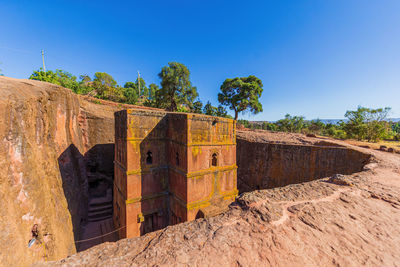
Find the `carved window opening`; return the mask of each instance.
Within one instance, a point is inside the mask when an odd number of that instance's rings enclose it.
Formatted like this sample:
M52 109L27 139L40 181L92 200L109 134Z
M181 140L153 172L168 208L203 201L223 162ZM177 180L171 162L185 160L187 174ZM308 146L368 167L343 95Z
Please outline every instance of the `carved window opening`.
M204 213L200 210L199 210L196 215L196 216L195 220L196 219L204 218Z
M176 153L176 164L178 167L180 163L179 158L179 153Z
M146 164L150 164L149 165L153 163L153 161L152 152L150 151L147 152Z
M212 156L212 166L217 166L218 162L217 154L215 152Z

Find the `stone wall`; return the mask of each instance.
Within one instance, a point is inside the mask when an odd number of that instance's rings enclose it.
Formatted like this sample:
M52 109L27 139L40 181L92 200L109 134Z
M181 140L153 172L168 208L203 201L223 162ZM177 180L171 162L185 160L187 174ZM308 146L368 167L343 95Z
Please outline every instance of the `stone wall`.
M364 165L368 162L370 155L354 150L345 147L322 145L277 144L271 143L250 141L237 137L238 188L240 193L260 189L272 188L305 182L337 174L349 174L361 171Z

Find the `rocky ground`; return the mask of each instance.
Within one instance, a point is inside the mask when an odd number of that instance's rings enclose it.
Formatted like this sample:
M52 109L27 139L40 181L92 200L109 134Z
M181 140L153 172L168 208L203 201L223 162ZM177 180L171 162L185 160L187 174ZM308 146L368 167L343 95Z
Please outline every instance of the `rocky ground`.
M337 176L333 179L325 178L301 184L290 185L285 187L242 193L227 213L211 218L198 220L168 227L162 230L137 238L121 240L115 243L105 243L57 262L35 264L35 266L201 266L362 266L400 266L400 155L367 149L353 147L353 148L373 155L372 159L362 172L344 176ZM270 139L267 134L257 133L255 137L250 133L240 134L242 137ZM344 142L329 140L339 145L350 146Z

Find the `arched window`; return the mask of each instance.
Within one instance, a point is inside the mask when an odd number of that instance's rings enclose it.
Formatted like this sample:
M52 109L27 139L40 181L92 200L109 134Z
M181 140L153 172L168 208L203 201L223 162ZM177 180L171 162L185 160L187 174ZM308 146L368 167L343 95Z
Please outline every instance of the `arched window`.
M217 154L215 152L212 156L212 166L217 166L218 162Z
M204 213L200 210L199 210L196 215L195 219L204 218Z
M180 162L179 161L179 153L176 153L176 164L178 167Z
M152 164L153 162L152 156L152 152L150 151L147 152L146 164Z

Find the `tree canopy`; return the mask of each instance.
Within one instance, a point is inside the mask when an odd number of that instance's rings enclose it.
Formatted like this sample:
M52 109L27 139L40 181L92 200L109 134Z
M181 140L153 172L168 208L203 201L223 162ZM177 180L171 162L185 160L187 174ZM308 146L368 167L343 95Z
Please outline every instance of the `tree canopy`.
M197 88L193 86L190 81L190 73L187 67L181 63L175 62L169 62L168 66L164 66L158 76L161 80L161 89L156 92L156 102L159 107L164 108L170 111L190 111L194 110L193 104L198 96Z
M217 110L218 112L217 108L211 105L210 101L209 100L205 106L204 105L203 112L204 114L213 116L217 116Z
M84 85L80 84L77 80L76 76L75 76L68 72L61 70L57 70L54 72L50 70L45 72L41 69L33 72L29 78L29 79L43 81L59 85L68 88L72 90L76 93L79 93L84 90Z
M262 111L262 106L259 100L263 91L263 86L262 81L258 78L252 75L249 76L240 78L226 79L221 86L221 93L218 94L218 101L223 105L228 107L234 111L235 115L234 119L237 120L239 113L249 109L254 115Z
M124 86L124 88L123 95L124 93L126 103L130 104L134 104L136 103L139 96L138 90L136 84L132 82L126 82Z
M105 72L96 72L92 78L86 74L80 75L78 80L75 76L68 72L63 70L49 71L44 72L42 69L33 72L29 79L50 82L68 88L79 94L88 94L94 97L123 103L143 105L165 109L172 111L190 112L230 118L224 106L220 105L216 107L209 102L203 107L203 103L200 101L197 89L190 81L190 71L184 64L176 62L170 62L168 65L163 67L158 75L161 81L161 87L153 83L147 86L145 80L141 77L134 82L130 81L126 82L123 87L119 86L114 78L109 74ZM221 87L224 94L221 99L223 103L232 103L231 105L236 112L236 118L238 113L248 108L255 113L262 110L261 104L259 104L258 99L262 92L262 84L260 80L254 76L250 76L246 78L227 79Z
M348 118L348 122L344 126L344 128L350 138L355 138L359 140L367 139L369 141L376 141L381 139L384 135L389 127L388 123L385 121L391 109L389 107L374 109L367 108L359 106L356 111L348 111L345 113L345 117Z

